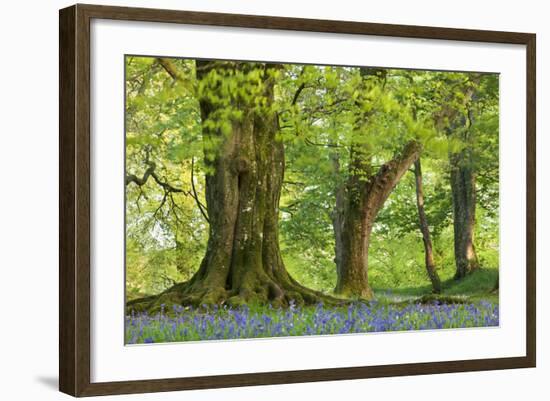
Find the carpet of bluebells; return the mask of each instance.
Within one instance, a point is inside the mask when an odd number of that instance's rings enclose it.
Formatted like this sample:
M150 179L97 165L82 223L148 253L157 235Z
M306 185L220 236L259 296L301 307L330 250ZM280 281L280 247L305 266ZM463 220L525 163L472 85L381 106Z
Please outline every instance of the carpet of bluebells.
M226 307L194 308L174 305L171 310L165 309L153 316L142 313L133 313L126 318L126 343L131 344L188 341L233 339L355 333L475 327L499 326L499 310L498 305L482 301L478 303L464 304L413 304L399 305L372 303L358 303L340 307L325 307L322 303L312 307L300 307L293 305L285 309L277 309L267 306L230 308Z

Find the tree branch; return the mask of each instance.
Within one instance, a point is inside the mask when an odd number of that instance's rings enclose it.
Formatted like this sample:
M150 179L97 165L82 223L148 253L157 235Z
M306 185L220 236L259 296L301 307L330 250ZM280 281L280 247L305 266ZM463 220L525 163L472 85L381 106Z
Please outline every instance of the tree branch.
M415 141L410 141L404 146L399 154L390 161L382 165L371 181L370 185L365 186L365 190L371 195L370 198L371 205L374 209L379 210L403 175L418 158L421 150L421 145Z
M133 182L138 186L144 186L147 181L150 175L154 172L155 168L155 164L150 164L149 166L144 173L143 177L139 179L136 175L132 174L128 174L125 179L125 185L129 185L132 181Z
M399 181L404 174L418 158L421 150L421 145L415 141L409 141L403 148L397 157L381 166L375 177L375 183L382 184L389 182L391 188Z
M343 148L344 146L332 143L320 143L311 141L309 138L304 138L305 143L311 146L316 146L334 148Z
M166 58L156 58L157 61L172 78L173 79L177 81L185 81L185 77L183 75L178 69L176 66L170 59Z
M207 222L210 223L210 221L207 213L206 208L200 201L198 197L194 182L194 157L192 157L191 162L191 184L193 193L192 196L194 199L201 213Z
M182 193L186 195L191 195L191 193L180 188L175 187L163 180L156 174L155 170L156 166L152 161L148 163L149 166L145 172L142 178L140 178L133 174L128 174L125 179L125 184L128 185L131 183L133 183L140 187L145 185L149 178L152 177L155 182L160 186L161 186L166 194L171 193Z
M159 63L175 82L179 82L184 84L184 87L188 90L191 95L196 96L196 81L192 80L177 67L177 65L167 58L156 58L157 62Z
M306 87L305 83L301 83L301 84L298 88L293 97L291 104L293 106L295 105L301 93L305 88Z

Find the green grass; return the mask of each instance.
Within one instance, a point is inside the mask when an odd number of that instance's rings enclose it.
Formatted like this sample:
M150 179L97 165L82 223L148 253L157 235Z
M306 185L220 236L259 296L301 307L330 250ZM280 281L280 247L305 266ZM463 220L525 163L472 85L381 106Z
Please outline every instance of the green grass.
M493 291L498 278L498 269L490 268L484 268L467 276L461 280L456 280L452 277L442 280L442 289L441 298L462 298L472 302L484 300L489 302L498 304L499 300L498 291ZM382 300L386 299L388 302L405 300L413 298L420 298L432 293L432 289L430 284L426 283L419 286L404 286L396 288L387 288L373 287L376 298Z
M155 315L133 314L127 317L126 340L128 344L269 337L335 334L381 331L391 331L490 326L498 326L499 302L498 291L494 291L498 276L498 268L484 268L460 280L453 280L454 268L450 266L439 270L443 289L442 294L434 295L425 271L421 266L399 266L394 268L406 274L406 278L396 283L387 271L381 270L372 275L371 284L375 292L376 301L369 303L358 303L342 306L310 306L276 309L266 305L249 305L229 310L224 307L217 307L206 309L195 309L178 305L166 305L164 313ZM285 262L289 271L299 282L308 287L331 293L336 281L334 266L313 266L303 259L293 258Z
M369 280L377 299L382 302L399 302L423 297L432 293L432 288L423 265L417 263L407 266L393 266L394 274L374 264L369 269ZM493 291L498 280L498 268L483 268L469 275L461 280L454 280L455 269L454 265L444 265L437 270L442 282L442 297L461 297L473 301L485 300L494 303L498 303L498 292ZM334 289L336 282L336 272L333 264L315 266L302 255L292 255L285 258L285 265L290 274L299 282L305 286L330 294ZM397 281L393 279L395 275L401 278Z
M447 280L444 284L445 293L452 295L460 294L469 295L473 295L487 293L493 290L498 279L498 269L485 268L474 272L461 280Z

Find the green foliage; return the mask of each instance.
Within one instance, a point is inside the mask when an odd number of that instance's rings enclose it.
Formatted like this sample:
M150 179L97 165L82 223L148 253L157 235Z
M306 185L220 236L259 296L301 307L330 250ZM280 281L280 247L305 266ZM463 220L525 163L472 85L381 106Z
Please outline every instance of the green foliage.
M126 173L141 179L153 165L156 178L151 176L141 186L132 181L126 185L127 282L128 298L157 293L177 282L186 281L197 270L205 251L209 227L199 205L205 205L205 177L212 172L211 163L221 151L220 144L252 111L259 116L276 111L279 118L278 140L285 144L285 174L280 203L280 240L284 262L291 275L304 285L325 292L332 292L335 282L333 215L338 191L353 173L364 180L397 155L410 140L421 143L426 213L432 237L438 271L448 294L485 292L498 269L498 179L498 76L491 74L422 71L326 66L281 65L269 66L262 63L208 62L185 59L169 59L178 74L175 79L156 58L146 57L126 57ZM387 291L417 296L430 292L416 207L414 174L406 173L385 204L375 222L369 256L369 280L379 295ZM449 154L468 149L472 154L471 163L478 177L477 197L476 248L483 270L457 286L450 281L454 273L452 202L449 180ZM217 106L209 118L202 121L199 105L202 101ZM266 79L274 86L275 102L271 107L266 100Z
M126 263L127 295L129 299L160 292L172 284L189 278L196 269L204 252L206 238L205 221L196 207L196 202L188 195L192 192L191 179L191 159L193 159L194 183L199 189L199 198L203 202L203 185L200 177L203 169L200 147L201 137L200 114L197 101L193 94L172 78L161 66L156 59L147 57L126 57L126 174L142 178L147 170L154 166L154 172L159 182L168 184L180 192L168 191L150 175L142 186L130 181L126 186ZM186 60L173 60L174 64L189 75L194 73L194 62Z
M334 289L336 285L336 273L334 264L331 258L333 258L333 253L330 251L321 250L316 247L311 250L301 253L294 250L283 250L283 258L287 269L291 276L295 278L298 282L307 287L326 293L331 293Z

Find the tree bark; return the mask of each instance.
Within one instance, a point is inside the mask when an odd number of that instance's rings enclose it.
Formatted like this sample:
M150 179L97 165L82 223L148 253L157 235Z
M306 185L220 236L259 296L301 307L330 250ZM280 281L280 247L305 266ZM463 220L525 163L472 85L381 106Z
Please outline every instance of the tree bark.
M200 98L200 108L203 127L203 140L205 144L206 184L206 203L209 219L209 236L206 253L198 270L188 282L175 285L145 305L140 309L153 310L158 309L160 304L219 304L270 303L275 306L286 306L292 300L298 303L311 303L335 300L300 285L286 271L279 249L278 210L284 171L284 144L275 137L278 131L278 119L272 108L274 83L269 73L270 65L243 63L232 63L220 68L220 62L198 61L197 78L203 81L206 93ZM247 74L251 68L261 69L261 93L241 95L232 93L226 94L218 88L219 82L210 82L206 75L216 67L217 73L231 77L237 72ZM231 119L229 132L220 129L228 115L228 108L242 111L241 117ZM259 107L251 103L259 97L265 98L265 107ZM138 308L138 303L129 305ZM245 90L241 87L237 92Z
M405 145L399 154L395 158L381 166L376 174L369 174L371 167L366 163L363 155L352 147L350 158L350 174L345 186L345 196L341 229L341 241L342 247L340 265L337 269L338 275L335 292L344 296L369 300L373 299L374 295L368 281L368 253L370 241L370 237L376 216L395 186L410 166L419 156L420 146L417 142L411 141Z
M453 205L454 231L454 244L456 267L455 279L460 279L479 268L479 264L474 245L475 213L476 205L476 190L475 186L476 178L472 167L471 154L471 149L465 149L460 152L450 155L451 169L451 185Z
M449 137L454 137L460 140L464 146L461 151L449 153L450 171L450 181L452 194L455 262L456 266L455 279L464 278L467 274L476 270L480 267L474 245L475 214L476 204L476 175L473 160L473 141L471 126L473 122L473 114L471 110L471 103L476 101L476 92L475 87L479 82L479 77L475 77L471 82L472 84L462 89L463 95L461 101L466 112L462 112L459 108L445 107L436 115L436 126L444 129Z
M464 144L463 150L449 154L450 166L450 180L452 196L454 227L454 243L456 270L455 279L463 278L480 267L474 245L474 238L476 203L476 176L474 164L472 129L473 116L471 111L467 105L467 114L455 116L455 124L451 125L449 135L457 135ZM471 87L465 94L467 104L471 102L475 100L475 90Z
M423 239L425 254L425 264L428 276L432 284L432 291L437 294L441 293L441 282L435 266L433 255L433 250L428 223L424 208L423 178L422 174L420 157L414 162L414 168L416 188L416 197L419 220L419 224Z
M334 262L336 266L337 278L341 275L340 269L342 264L343 242L343 228L344 216L345 194L345 185L338 180L341 172L339 156L337 152L333 152L331 155L332 164L335 177L335 188L334 192L335 198L335 204L331 214L331 217L334 235L335 243L334 249L335 253Z

